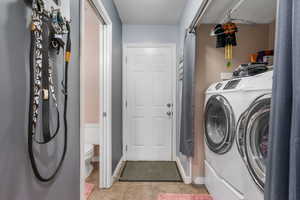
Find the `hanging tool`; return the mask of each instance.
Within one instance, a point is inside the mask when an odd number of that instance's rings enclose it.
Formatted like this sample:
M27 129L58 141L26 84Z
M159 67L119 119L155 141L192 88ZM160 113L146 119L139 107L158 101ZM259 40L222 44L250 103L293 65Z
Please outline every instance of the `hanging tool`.
M70 59L71 42L70 35L70 22L62 18L59 10L45 11L44 0L32 0L32 7L31 39L30 56L30 99L29 112L28 135L28 148L29 156L34 174L39 181L46 182L53 180L61 167L66 155L67 147L67 96L68 66ZM50 63L50 55L54 50L58 54L61 49L63 49L67 46L68 57L66 56L66 60L64 68L65 72L63 84L64 96L65 96L64 107L64 145L62 155L56 168L55 168L50 176L46 177L42 175L38 168L34 151L34 144L41 145L46 145L53 141L57 136L60 129L60 115L56 97L53 77L53 67ZM51 131L50 120L52 108L55 110L57 121L55 131ZM38 123L41 121L42 127L42 136L38 138ZM63 38L67 33L67 44L63 43ZM51 107L51 102L55 105Z
M54 3L58 6L62 5L61 4L61 0L53 0ZM33 1L34 0L24 0L25 3L31 5L32 5Z
M233 46L237 46L236 34L238 30L237 25L231 22L228 22L224 24L217 24L214 28L213 34L212 35L217 37L217 41L216 48L225 48L225 58L228 62L227 63L227 67L230 67L231 65L231 61L233 57Z
M61 4L61 0L53 0L56 4L56 5L60 6Z
M222 25L221 24L217 24L214 28L214 37L215 35L217 37L217 41L216 48L224 48L226 44L226 39L225 32Z
M233 46L237 46L236 36L236 32L238 31L236 24L232 23L233 22L229 22L222 25L222 26L224 30L225 38L225 58L227 61L227 67L231 67L231 62L233 58Z

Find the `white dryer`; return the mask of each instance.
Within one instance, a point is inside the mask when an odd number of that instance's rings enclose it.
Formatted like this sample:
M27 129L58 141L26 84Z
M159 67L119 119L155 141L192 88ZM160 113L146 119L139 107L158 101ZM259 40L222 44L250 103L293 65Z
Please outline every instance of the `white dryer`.
M241 158L244 160L244 164L248 171L245 182L245 188L248 188L245 192L245 200L264 200L264 190L266 171L266 162L268 151L269 126L271 105L272 89L272 82L273 72L269 72L257 77L251 78L249 82L250 84L245 91L256 98L251 103L247 109L241 116L238 122L237 129L237 134L236 138L237 146L239 150ZM252 91L261 91L260 93L254 95Z
M241 149L236 140L236 128L240 118L254 101L260 96L267 93L270 93L272 84L272 71L255 76L236 79L221 82L213 84L209 87L206 93L205 110L205 157L206 185L215 200L235 200L246 199L248 188L246 184L249 182L248 169L245 165L244 157L240 157Z

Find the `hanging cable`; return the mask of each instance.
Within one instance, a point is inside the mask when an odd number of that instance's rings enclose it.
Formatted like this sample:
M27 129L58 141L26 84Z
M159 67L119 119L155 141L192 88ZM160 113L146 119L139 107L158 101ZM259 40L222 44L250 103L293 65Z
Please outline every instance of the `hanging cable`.
M32 7L31 39L30 52L30 95L29 112L28 135L28 148L29 156L33 171L37 179L43 182L47 182L53 180L59 171L65 158L67 150L67 137L68 133L67 116L67 109L68 95L67 91L68 83L68 69L71 53L71 44L70 23L62 17L59 10L53 10L49 12L44 9L44 4L43 0L32 0ZM53 78L53 67L49 60L49 51L56 51L59 55L60 49L64 49L65 44L62 37L67 33L66 56L65 55L64 69L63 91L64 97L64 136L63 151L57 166L49 176L43 176L38 168L34 152L34 144L43 145L48 144L56 138L60 129L60 116L56 96ZM51 110L50 101L53 101L55 111L56 109L57 122L55 131L51 134L50 127L50 122ZM38 126L39 118L42 117L42 140L37 139ZM42 111L40 116L40 110Z

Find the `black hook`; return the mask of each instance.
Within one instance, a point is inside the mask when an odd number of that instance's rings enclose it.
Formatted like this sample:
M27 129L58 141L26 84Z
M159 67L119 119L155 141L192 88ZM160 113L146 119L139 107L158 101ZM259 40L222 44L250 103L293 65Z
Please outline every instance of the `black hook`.
M59 0L52 0L57 4L55 5L60 6L61 5L61 1Z
M33 1L34 0L24 0L24 1L26 5L31 6ZM61 6L61 0L53 0L53 1L57 6Z

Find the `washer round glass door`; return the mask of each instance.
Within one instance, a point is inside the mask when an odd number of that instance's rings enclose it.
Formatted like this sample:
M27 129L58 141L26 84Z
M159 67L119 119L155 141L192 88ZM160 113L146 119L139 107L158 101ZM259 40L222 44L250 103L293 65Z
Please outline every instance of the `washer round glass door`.
M205 138L207 145L209 149L216 153L221 154L228 152L232 145L234 139L235 131L235 123L233 111L229 103L226 98L220 95L216 95L211 97L208 101L206 105L205 114Z
M251 106L247 114L246 121L244 141L245 143L244 150L246 163L248 166L249 171L253 179L262 191L264 189L265 179L266 166L266 162L268 151L268 147L269 123L270 115L271 95L264 95L255 101Z

